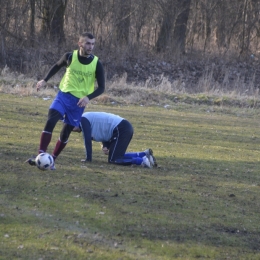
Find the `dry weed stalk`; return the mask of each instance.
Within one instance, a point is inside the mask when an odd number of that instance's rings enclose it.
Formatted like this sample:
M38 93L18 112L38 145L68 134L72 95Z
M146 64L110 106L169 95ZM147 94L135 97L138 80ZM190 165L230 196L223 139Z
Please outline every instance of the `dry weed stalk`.
M163 95L194 95L211 97L217 97L219 100L227 98L244 101L248 100L252 103L254 108L259 102L259 89L255 87L255 78L253 77L245 84L245 79L237 75L236 79L231 82L227 81L229 77L227 69L223 78L222 83L213 78L213 68L211 68L202 75L195 86L190 86L181 78L171 81L167 77L162 74L158 76L151 75L145 82L127 82L127 73L125 73L120 77L115 77L111 80L107 81L106 92L103 98L99 98L94 102L114 102L132 104L141 103L145 104L160 103L161 100L164 100ZM55 82L50 82L46 88L36 93L36 88L35 88L37 80L31 78L27 78L22 74L18 75L15 73L10 71L8 67L6 67L1 71L0 78L0 92L15 94L18 94L22 96L31 96L31 95L43 97L49 96L54 97L57 91L57 86L60 78L54 78Z

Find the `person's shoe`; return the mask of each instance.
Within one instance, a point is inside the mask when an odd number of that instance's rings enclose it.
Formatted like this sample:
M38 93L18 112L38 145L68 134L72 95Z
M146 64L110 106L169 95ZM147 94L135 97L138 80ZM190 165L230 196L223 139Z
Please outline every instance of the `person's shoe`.
M143 157L143 161L141 165L142 166L148 168L152 168L152 166L150 162L150 161L147 156L145 156Z
M150 149L147 149L144 151L147 157L151 156L152 154L153 156L153 150L149 148Z
M50 170L56 170L55 163L53 163L53 164L50 168Z
M25 163L29 163L29 165L34 166L36 166L35 158L37 157L33 156L32 157L26 160Z
M152 166L153 167L157 167L157 165L155 157L153 155L153 150L149 148L150 149L147 149L144 151Z
M150 157L150 162L153 167L157 167L157 163L155 158L152 154Z

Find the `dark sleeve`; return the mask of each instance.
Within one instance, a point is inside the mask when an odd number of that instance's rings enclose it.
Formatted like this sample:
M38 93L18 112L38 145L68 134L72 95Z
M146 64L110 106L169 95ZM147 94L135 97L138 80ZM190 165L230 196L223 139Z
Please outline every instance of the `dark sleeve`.
M72 54L73 53L69 52L67 53L66 53L61 57L59 61L52 66L44 78L44 79L46 82L62 68L62 67L67 66L70 64L72 56Z
M89 95L88 96L89 100L90 100L100 95L104 92L105 88L105 82L104 69L102 64L98 59L96 70L96 78L98 87L94 91L94 92Z
M91 162L92 160L92 143L91 130L91 126L89 120L84 117L81 118L81 124L80 122L82 132L83 134L84 143L85 147L86 155L86 160Z

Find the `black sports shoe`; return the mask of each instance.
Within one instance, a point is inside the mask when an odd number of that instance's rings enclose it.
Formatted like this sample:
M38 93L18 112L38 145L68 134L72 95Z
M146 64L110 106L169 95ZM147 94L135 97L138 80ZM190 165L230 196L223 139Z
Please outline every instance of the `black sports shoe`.
M36 166L35 158L37 157L33 156L32 157L26 160L25 163L29 163L29 165L34 166Z

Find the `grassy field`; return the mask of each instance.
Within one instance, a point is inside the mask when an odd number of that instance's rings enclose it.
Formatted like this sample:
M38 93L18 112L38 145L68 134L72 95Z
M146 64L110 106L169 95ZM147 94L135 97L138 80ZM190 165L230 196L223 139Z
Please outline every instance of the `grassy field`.
M158 260L185 259L260 259L260 186L259 109L215 108L204 106L179 104L166 108L162 107L126 106L91 104L87 110L112 112L124 117L134 124L135 133L128 151L140 151L151 147L160 167L152 169L137 167L122 167L107 164L107 157L102 154L99 143L93 143L93 163L84 165L79 161L85 156L81 133L72 133L69 144L57 160L56 171L41 171L24 163L27 158L36 153L40 136L51 100L34 97L22 97L15 95L1 93L0 104L0 259L35 259L39 260L54 259L109 259L113 260L140 259ZM49 147L51 153L62 125L58 124L53 135L53 139Z

